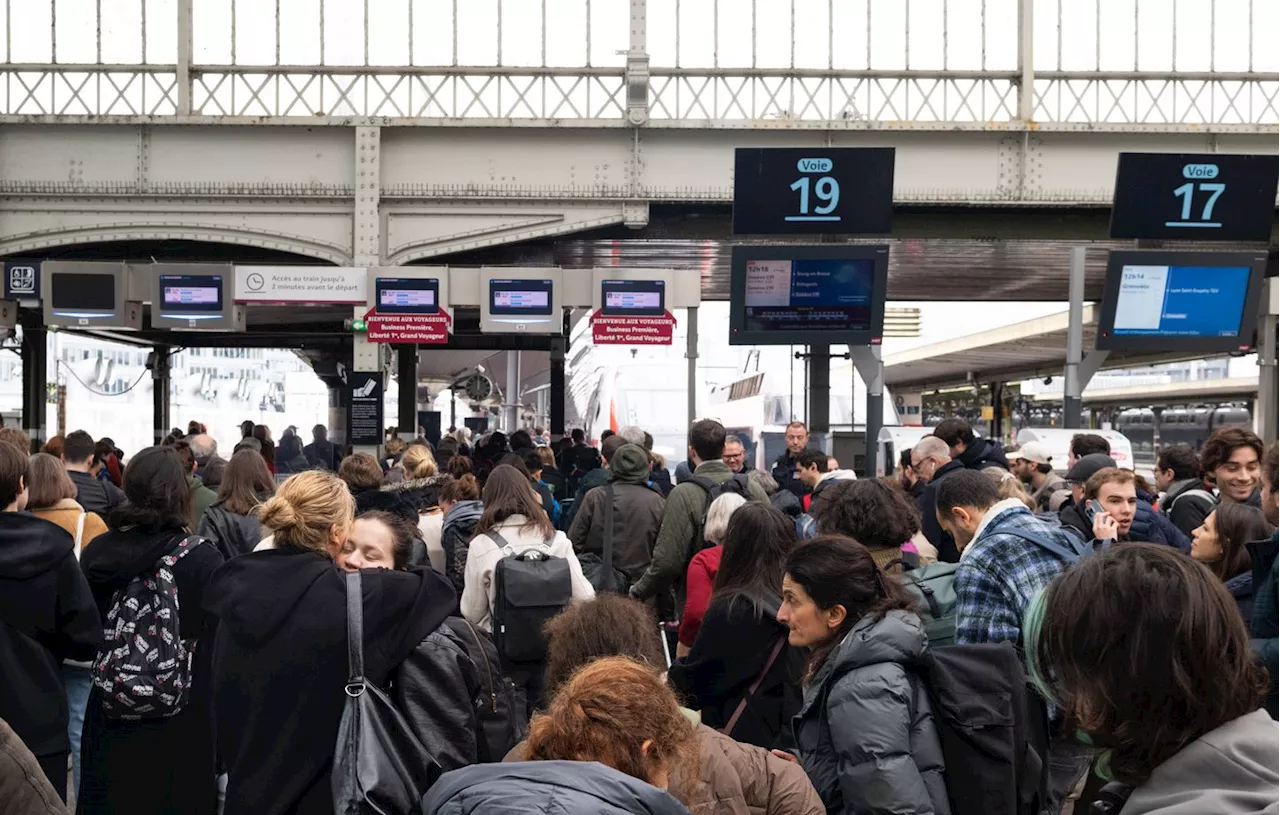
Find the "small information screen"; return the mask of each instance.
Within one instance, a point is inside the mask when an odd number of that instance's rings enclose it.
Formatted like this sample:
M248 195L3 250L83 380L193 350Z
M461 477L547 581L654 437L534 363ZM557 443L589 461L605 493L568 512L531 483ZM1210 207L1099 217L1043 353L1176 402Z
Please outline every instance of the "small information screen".
M50 287L53 314L66 317L108 317L116 315L116 276L108 274L57 272L51 276Z
M1118 164L1110 229L1112 238L1202 241L1269 241L1275 216L1277 180L1277 155L1263 155L1120 153Z
M552 316L553 281L549 279L490 279L490 314L518 317Z
M161 275L159 280L160 284L161 300L159 310L162 316L194 319L222 317L223 310L224 278L220 275Z
M439 280L431 278L377 278L375 284L376 292L377 312L381 314L436 314L439 310Z
M1244 253L1152 252L1111 252L1101 309L1097 347L1103 350L1179 350L1232 351L1251 346L1262 277L1266 256Z
M602 313L607 316L661 316L665 314L665 280L613 280L607 279L602 282Z

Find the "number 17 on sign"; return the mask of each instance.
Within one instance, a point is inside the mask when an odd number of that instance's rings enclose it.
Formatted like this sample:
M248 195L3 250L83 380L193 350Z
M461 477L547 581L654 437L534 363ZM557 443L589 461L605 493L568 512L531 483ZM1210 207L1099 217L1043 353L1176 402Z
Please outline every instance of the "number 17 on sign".
M789 222L840 222L841 216L832 214L839 205L840 189L837 179L825 174L832 170L833 162L826 158L802 158L797 163L797 168L803 175L790 185L790 189L799 193L798 215L787 216L785 220ZM811 195L816 201L816 205L811 208Z

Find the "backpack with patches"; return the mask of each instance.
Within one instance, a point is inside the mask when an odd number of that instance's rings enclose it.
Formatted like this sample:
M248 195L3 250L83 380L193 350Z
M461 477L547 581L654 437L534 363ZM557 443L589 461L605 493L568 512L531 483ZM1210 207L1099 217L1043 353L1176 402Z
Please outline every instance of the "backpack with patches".
M737 473L721 484L717 484L706 477L690 476L686 481L701 487L707 494L707 499L699 529L699 536L702 537L702 533L706 526L707 515L711 506L718 497L723 494L734 494L739 495L748 501L752 500L749 490L749 479L745 474ZM710 544L703 538L701 548L709 548Z
M105 618L103 647L93 664L93 682L102 692L102 703L108 718L126 720L158 719L174 716L183 710L188 700L195 643L181 638L179 597L174 571L175 565L205 539L194 536L184 538L150 570L135 577L114 595Z

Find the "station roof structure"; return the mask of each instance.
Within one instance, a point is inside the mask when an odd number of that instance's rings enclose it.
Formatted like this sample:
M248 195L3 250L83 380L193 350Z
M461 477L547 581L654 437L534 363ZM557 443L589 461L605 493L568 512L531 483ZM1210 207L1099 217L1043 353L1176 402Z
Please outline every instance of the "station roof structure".
M1151 405L1230 401L1257 398L1259 390L1259 381L1257 377L1238 377L1233 378L1200 380L1116 388L1085 390L1083 396L1084 404L1094 406L1115 406L1136 404ZM1061 401L1061 395L1055 393L1037 394L1036 402L1048 402Z
M975 383L1009 382L1061 374L1065 365L1068 328L1068 311L884 356L884 382L890 388L935 390L968 385ZM1200 358L1204 353L1184 352L1112 353L1103 364L1102 369L1128 368ZM1097 328L1097 306L1085 305L1083 346L1085 354L1094 350Z

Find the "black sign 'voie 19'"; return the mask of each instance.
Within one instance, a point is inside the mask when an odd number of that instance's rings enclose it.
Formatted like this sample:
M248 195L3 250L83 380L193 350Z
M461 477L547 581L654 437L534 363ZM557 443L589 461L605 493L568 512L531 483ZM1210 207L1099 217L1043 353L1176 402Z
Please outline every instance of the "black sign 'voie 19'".
M891 230L895 148L737 148L735 156L733 234L783 235L792 234L885 234Z

